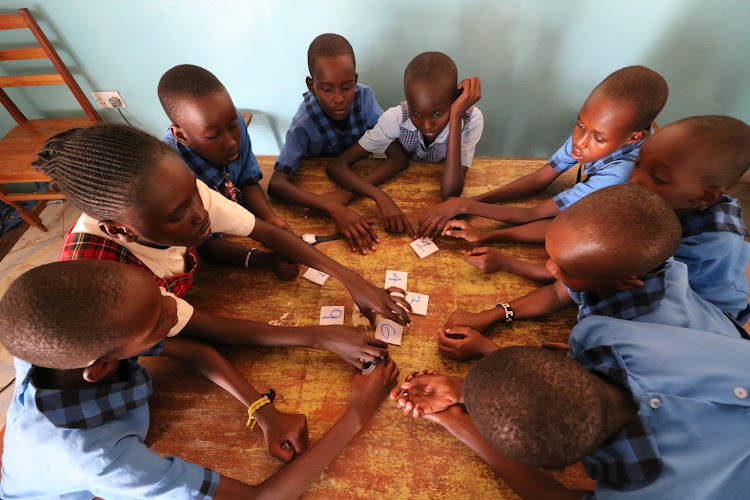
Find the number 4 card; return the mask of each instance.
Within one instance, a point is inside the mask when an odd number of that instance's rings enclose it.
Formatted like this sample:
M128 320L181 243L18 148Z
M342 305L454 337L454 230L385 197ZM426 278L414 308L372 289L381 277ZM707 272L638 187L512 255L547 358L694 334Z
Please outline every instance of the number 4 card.
M387 270L386 272L384 288L395 287L400 288L405 291L407 290L407 281L408 273L399 271Z

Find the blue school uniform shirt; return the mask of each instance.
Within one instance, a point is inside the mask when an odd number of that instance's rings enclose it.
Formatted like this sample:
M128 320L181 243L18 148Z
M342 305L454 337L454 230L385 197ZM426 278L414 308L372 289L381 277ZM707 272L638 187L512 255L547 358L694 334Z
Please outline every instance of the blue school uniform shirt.
M739 331L744 337L749 336L736 322L711 303L704 300L688 285L688 266L671 258L651 276L643 281L643 287L633 290L622 290L604 300L599 300L590 293L569 291L570 296L579 307L578 321L591 316L604 316L628 320L689 328L723 335L727 334L736 335Z
M584 164L583 172L589 177L583 182L579 182L571 188L555 196L553 200L558 208L563 211L577 201L589 194L605 187L626 183L629 178L631 170L643 144L646 138L638 142L626 145L607 156L596 161ZM548 163L556 172L563 173L579 163L572 156L572 134L562 147L548 159Z
M744 239L748 233L742 217L742 211L737 201L724 195L718 202L703 210L681 217L682 235L681 243L675 255L675 259L687 265L690 285L700 296L734 318L741 324L745 324L750 316L748 280L746 271L750 262L750 245Z
M121 381L92 388L60 390L37 387L35 379L42 369L20 360L15 360L17 385L8 411L2 460L2 481L0 485L0 495L4 500L35 498L90 499L97 496L110 500L137 498L170 499L212 499L221 480L218 473L175 457L164 458L151 451L144 443L149 424L148 400L152 393L151 379L145 367L137 363L137 357L121 361ZM142 355L157 355L163 348L162 344Z
M574 327L569 338L570 356L591 372L629 391L638 408L637 415L619 432L582 461L587 474L596 480L595 491L583 498L610 499L747 499L750 482L750 448L747 444L750 382L746 363L750 356L750 342L739 337L736 331L728 330L725 335L709 335L700 330L592 316L585 319Z
M210 164L200 156L191 148L180 143L173 136L171 130L167 128L163 141L170 145L176 150L198 178L211 188L221 193L228 198L233 199L233 194L238 203L247 208L241 189L247 186L258 183L263 176L256 158L253 152L250 137L239 109L236 109L238 123L240 130L240 145L239 158L227 166L218 168ZM229 181L237 189L233 191L227 181Z
M339 128L322 110L316 97L309 92L303 93L303 100L298 109L287 132L285 142L275 164L274 169L292 175L299 169L301 159L305 157L338 156L360 139L365 132L376 124L383 111L380 107L371 88L365 85L357 84L354 98L344 129Z

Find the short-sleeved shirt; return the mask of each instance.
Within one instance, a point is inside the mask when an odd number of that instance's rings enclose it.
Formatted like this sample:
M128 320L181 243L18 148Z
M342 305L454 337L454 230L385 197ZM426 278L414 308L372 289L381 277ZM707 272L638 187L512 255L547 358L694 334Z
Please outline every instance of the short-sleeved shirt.
M586 498L668 499L746 499L750 480L750 447L747 442L750 410L750 379L747 368L750 357L750 343L731 331L724 335L709 335L699 330L595 316L584 319L574 327L569 338L570 356L590 371L630 392L638 408L637 414L620 432L583 460L585 471L597 482L594 493Z
M425 146L424 136L411 121L406 101L402 101L401 105L390 108L381 116L376 125L359 140L359 144L366 150L372 153L384 153L393 141L399 140L411 160L420 162L437 163L444 161L447 155L447 146L450 124L447 125L429 145ZM470 169L476 146L481 137L484 124L483 115L477 107L473 106L462 115L461 144L461 165Z
M86 233L111 240L124 247L130 252L154 274L158 277L166 277L186 273L186 256L188 252L187 247L180 247L156 248L140 244L136 242L126 242L113 238L98 227L98 220L86 214L82 214L70 232L75 233ZM216 191L209 188L201 180L196 180L198 191L205 209L208 212L212 230L240 236L247 236L252 232L255 224L255 216L240 205L229 200ZM193 307L184 300L161 288L162 294L170 296L176 300L178 321L168 334L172 337L181 331L192 317ZM97 254L82 254L87 258L97 259Z
M606 157L593 162L584 164L583 172L588 176L585 182L579 182L571 188L555 196L553 200L558 208L563 211L577 201L589 194L605 187L626 183L629 178L631 170L643 144L646 138L638 142L626 145ZM563 173L579 163L572 156L572 134L562 147L553 155L549 158L548 163L556 172Z
M681 243L675 255L675 259L687 265L690 285L700 296L737 320L740 324L744 324L750 318L749 293L747 271L750 260L750 245L744 239L748 233L742 217L742 210L737 201L724 195L717 203L703 210L681 217L682 233Z
M176 150L198 178L210 188L218 191L228 198L232 199L245 206L244 198L240 190L245 187L259 182L263 176L256 158L253 152L250 137L239 109L236 109L238 124L240 131L240 145L239 158L227 166L217 167L210 164L191 148L180 143L175 139L170 129L167 128L163 141L170 145Z
M731 333L734 337L740 330L747 339L747 333L734 321L714 305L704 300L689 286L687 265L670 258L662 267L651 276L643 280L643 287L633 290L622 290L604 300L599 300L590 293L569 291L571 298L579 306L578 321L590 316L605 316L621 319L687 328L720 334Z
M89 388L59 390L37 386L38 376L43 369L15 359L17 384L8 410L2 461L2 480L0 494L3 499L59 498L89 500L95 495L110 500L132 498L176 499L212 499L221 480L218 473L175 457L160 457L144 444L149 425L148 400L152 393L151 377L135 357L120 362L119 380ZM158 347L142 355L158 355Z
M377 101L373 90L365 85L357 84L353 102L344 125L335 123L322 109L316 97L309 92L303 93L303 100L298 109L287 132L285 142L273 169L292 175L299 169L301 159L305 157L338 156L360 139L364 133L375 125L383 112Z

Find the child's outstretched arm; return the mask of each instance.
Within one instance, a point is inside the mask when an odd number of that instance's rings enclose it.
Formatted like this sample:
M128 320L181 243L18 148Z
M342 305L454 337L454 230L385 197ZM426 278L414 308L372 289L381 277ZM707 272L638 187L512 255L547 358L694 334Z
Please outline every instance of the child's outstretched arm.
M270 269L279 280L286 281L295 279L299 271L299 265L289 261L278 254L255 249L248 257L251 250L248 246L219 237L213 238L202 245L197 249L201 256L206 258L214 264L233 267L264 268Z
M558 280L552 284L541 287L524 296L508 302L514 312L513 320L535 317L554 311L573 302L567 290ZM506 322L506 313L504 307L496 307L477 313L470 313L460 308L453 312L444 326L445 331L457 326L465 326L483 332L492 325L499 322Z
M479 77L470 77L461 81L457 88L462 90L461 95L456 98L450 108L449 127L445 165L445 170L442 178L440 191L442 200L455 196L460 196L463 190L464 182L468 167L461 164L462 115L472 106L481 99L481 82Z
M351 440L366 424L379 407L382 401L397 381L399 373L394 361L389 359L386 363L379 364L372 373L366 376L356 372L352 381L352 400L344 414L328 432L305 453L258 485L250 486L222 476L214 498L218 500L245 498L293 499L299 497L320 475Z
M386 231L398 233L406 232L412 236L416 237L413 228L401 210L391 198L377 186L390 179L407 168L409 164L405 151L398 140L391 142L385 152L388 157L363 178L354 173L351 168L357 163L371 154L357 142L346 151L331 161L326 168L327 175L346 190L369 198L375 201L383 220Z
M490 203L513 200L530 196L548 187L554 180L558 178L561 174L553 169L549 164L545 164L542 168L530 174L524 176L510 183L483 194L472 197L471 199L479 202Z
M401 297L394 297L384 290L377 288L350 269L345 267L288 232L279 229L260 220L256 220L252 232L248 235L295 262L299 262L324 272L339 280L348 290L364 315L374 324L376 313L401 324L409 324L409 317L408 313L411 309L408 303Z
M247 407L262 397L242 375L219 353L213 348L200 342L183 338L170 337L165 340L163 356L180 359L190 364L207 378L231 394ZM267 404L254 413L263 434L271 455L287 463L304 452L307 444L307 433L306 416L298 414L286 414L279 411L271 404Z
M353 250L358 250L366 255L368 249L375 250L375 243L379 241L376 234L368 222L356 213L349 209L344 205L354 196L350 193L342 191L342 197L326 195L320 195L304 190L290 181L291 175L287 173L275 170L269 183L269 195L288 202L322 212L331 217L338 228L348 240Z
M327 350L339 356L345 361L358 368L362 368L362 360L368 362L387 356L387 344L371 336L365 335L352 327L340 326L281 327L255 321L217 317L199 309L195 309L181 334L197 338L207 343L240 346L262 346L307 347Z
M241 191L249 210L258 217L263 220L282 229L293 232L289 225L274 212L268 201L267 197L258 183L253 183L242 188Z
M554 217L561 212L555 202L551 199L533 207L520 207L504 205L497 205L479 202L472 199L460 198L451 198L429 210L420 221L418 232L421 237L427 236L432 237L438 236L446 223L452 218L458 215L475 215L512 224L523 224L541 219Z

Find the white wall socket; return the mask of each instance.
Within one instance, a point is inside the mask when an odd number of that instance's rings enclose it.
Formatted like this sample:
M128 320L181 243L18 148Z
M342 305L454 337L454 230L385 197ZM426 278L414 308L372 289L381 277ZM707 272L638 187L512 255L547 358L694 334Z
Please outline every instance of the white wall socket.
M119 92L120 91L102 91L98 92L91 92L94 99L101 108L125 108L126 106Z

